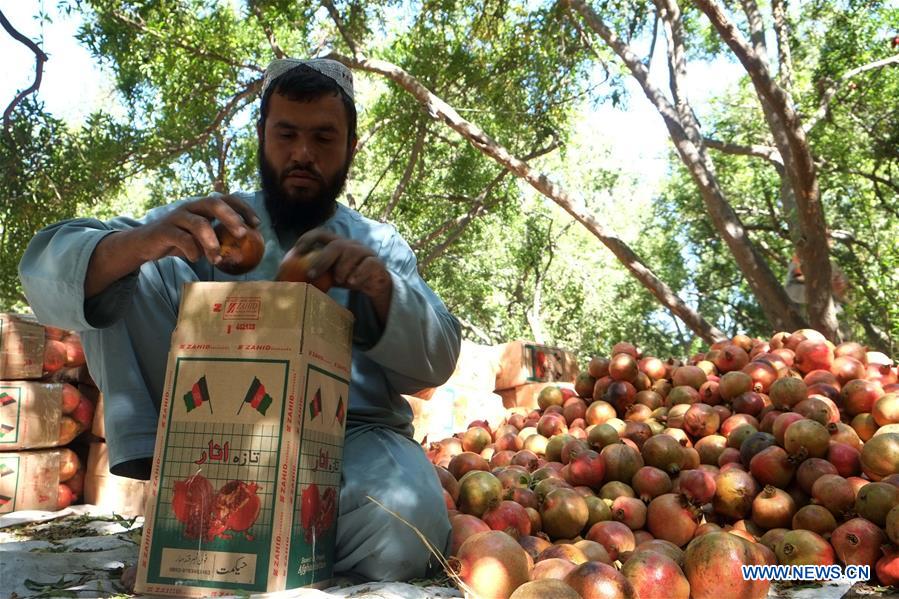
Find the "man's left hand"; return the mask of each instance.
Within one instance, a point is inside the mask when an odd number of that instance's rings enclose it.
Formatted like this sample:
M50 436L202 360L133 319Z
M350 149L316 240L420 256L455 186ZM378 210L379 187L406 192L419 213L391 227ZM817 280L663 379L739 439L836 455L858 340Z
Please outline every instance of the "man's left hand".
M336 286L363 293L371 299L382 326L386 324L392 293L392 279L385 265L372 249L354 240L341 237L330 231L320 228L307 231L298 239L294 247L301 253L306 253L317 247L321 248L319 255L310 265L308 275L311 280L328 270L332 272Z

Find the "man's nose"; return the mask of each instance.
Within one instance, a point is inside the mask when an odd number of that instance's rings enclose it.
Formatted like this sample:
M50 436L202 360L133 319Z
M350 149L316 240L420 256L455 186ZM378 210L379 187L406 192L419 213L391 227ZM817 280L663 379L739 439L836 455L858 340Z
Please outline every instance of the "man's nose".
M291 148L291 153L290 157L291 161L303 165L314 163L315 157L313 145L310 140L308 140L306 136L299 136Z

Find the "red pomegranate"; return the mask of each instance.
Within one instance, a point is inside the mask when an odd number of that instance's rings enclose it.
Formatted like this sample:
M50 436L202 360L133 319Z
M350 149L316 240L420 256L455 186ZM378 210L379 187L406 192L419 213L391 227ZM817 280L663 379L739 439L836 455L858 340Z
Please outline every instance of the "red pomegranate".
M611 507L614 520L624 523L632 530L636 531L642 529L646 522L647 516L647 507L640 499L629 497L620 496L614 500Z
M711 502L715 495L716 489L715 475L707 471L698 469L683 471L678 478L678 490L687 500L696 505L702 505Z
M621 573L631 584L634 588L636 597L663 597L675 599L689 599L690 593L690 586L679 565L669 557L655 551L648 550L635 552L621 568Z
M636 597L634 589L630 582L620 573L611 566L600 562L589 561L580 565L565 577L564 582L578 593L582 598L599 599L632 599Z
M780 528L785 528L790 526L797 507L792 497L787 492L768 485L754 498L752 506L752 522L765 529Z
M541 599L545 597L553 597L559 599L581 599L577 592L561 580L556 578L541 578L533 577L533 580L522 585L511 594L510 599Z
M789 454L781 447L774 445L764 449L752 457L750 461L750 472L761 485L772 485L778 488L786 488L795 475L796 465L789 460Z
M860 474L860 452L856 449L842 443L838 443L831 441L829 445L828 453L826 459L835 466L839 475L846 478Z
M859 414L871 412L875 403L884 393L882 386L878 382L861 379L857 379L848 382L841 389L840 394L843 409L851 416L855 416Z
M635 538L633 533L630 528L620 522L612 521L603 521L595 524L590 528L586 536L587 539L601 544L606 550L611 560L618 559L619 554L631 551L635 548Z
M751 511L753 500L760 490L759 485L749 473L741 470L731 469L725 472L721 472L715 479L716 489L713 501L715 512L723 516L735 519L740 519L748 517Z
M639 495L640 499L647 503L659 495L670 492L672 487L672 482L669 476L663 471L657 468L650 466L644 466L637 471L632 480L631 485L635 491Z
M453 564L460 579L479 596L506 599L519 587L529 581L529 563L527 553L513 538L503 532L493 530L474 534L467 539L461 546Z
M690 508L679 495L670 493L661 495L652 500L647 511L647 527L655 538L664 540L681 547L687 544L693 537L698 526L697 512Z
M866 442L862 450L860 459L863 472L870 479L876 481L893 474L899 473L899 433L886 433L876 435Z
M839 519L851 510L855 503L855 494L853 489L843 476L831 474L825 474L816 480L812 486L812 496L816 502L831 511Z
M887 537L878 526L863 518L853 518L836 528L831 535L830 539L837 556L844 565L867 565L873 569L882 554L880 549L883 544L887 542Z
M797 511L792 520L791 524L793 529L798 530L807 530L818 534L826 538L829 537L831 532L837 527L837 522L833 514L827 509L819 505L810 504L802 507Z
M686 550L684 572L690 585L691 596L695 599L720 599L724 597L739 597L749 599L762 599L767 596L770 585L769 581L746 581L742 574L742 565L764 565L761 555L753 549L752 544L741 538L725 532L714 532L697 537L691 541Z
M538 556L546 549L553 545L547 539L530 535L527 536L522 536L519 540L519 544L534 561L536 561ZM452 551L451 555L455 555L457 553Z
M882 549L883 555L876 564L875 569L878 580L884 585L896 586L899 582L899 549L893 546L888 545L884 545Z
M806 530L794 530L785 534L782 539L777 545L775 550L779 563L783 565L835 565L836 557L833 547L822 537L816 533Z
M557 488L547 494L542 504L540 513L542 521L543 530L553 539L569 539L578 535L586 525L589 514L589 510L583 497L572 489Z
M517 540L518 538L531 534L531 522L527 512L523 506L513 501L504 500L494 507L488 510L483 514L482 519L491 529L505 532Z
M795 350L795 356L794 365L804 374L816 369L830 370L834 360L834 355L832 347L824 340L815 340L807 339L799 344Z
M831 366L831 371L841 386L855 379L862 379L867 377L867 366L855 358L850 356L841 356L835 358Z

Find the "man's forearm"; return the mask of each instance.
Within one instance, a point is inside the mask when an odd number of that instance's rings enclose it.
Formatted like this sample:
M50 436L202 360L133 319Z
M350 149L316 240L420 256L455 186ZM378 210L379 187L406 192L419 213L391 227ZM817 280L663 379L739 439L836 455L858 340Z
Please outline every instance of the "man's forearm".
M118 231L103 238L94 249L89 262L84 285L86 299L99 295L115 282L140 268L146 260L139 250L139 244L136 239L136 230Z

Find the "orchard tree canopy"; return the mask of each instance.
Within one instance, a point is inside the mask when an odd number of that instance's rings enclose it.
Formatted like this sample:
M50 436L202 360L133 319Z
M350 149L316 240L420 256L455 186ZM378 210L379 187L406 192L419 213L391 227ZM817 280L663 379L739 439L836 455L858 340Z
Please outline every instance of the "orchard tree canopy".
M78 39L114 82L123 109L100 106L84 123L67 123L45 110L39 85L11 99L0 142L0 236L0 309L24 308L15 266L34 231L64 218L136 212L186 196L256 188L258 94L265 65L276 56L328 56L351 66L357 79L360 143L343 201L368 217L394 223L417 252L421 273L464 324L465 336L482 343L527 337L587 354L605 351L625 337L660 355L687 354L697 346L741 332L759 336L813 325L833 339L847 336L894 355L899 335L899 64L899 10L877 0L756 0L552 1L466 0L297 2L292 0L63 0L59 9L81 21ZM666 178L658 188L646 185L643 165L619 161L601 123L589 117L608 103L621 108L650 105L668 133L670 152ZM711 63L726 65L737 81L709 101L691 98L695 71ZM38 70L46 57L33 42ZM784 286L792 269L793 294ZM3 20L11 36L16 24Z

